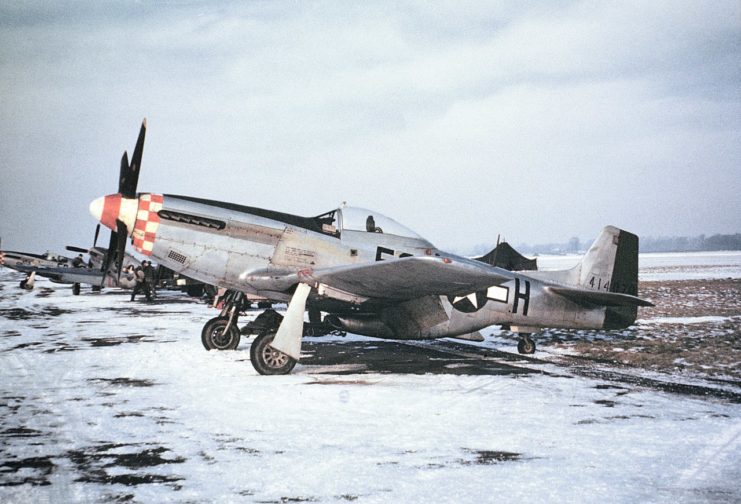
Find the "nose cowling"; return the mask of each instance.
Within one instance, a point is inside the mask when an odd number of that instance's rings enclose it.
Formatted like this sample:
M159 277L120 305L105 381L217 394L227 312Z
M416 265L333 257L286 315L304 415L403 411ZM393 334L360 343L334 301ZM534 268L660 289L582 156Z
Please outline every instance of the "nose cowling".
M90 213L100 222L115 232L119 232L117 223L121 222L126 228L126 235L131 236L134 249L145 255L152 255L154 244L160 221L158 213L163 208L164 196L160 194L140 193L138 198L127 198L118 193L97 198L89 206Z
M123 198L121 194L117 193L98 198L91 202L89 208L91 215L104 225L115 232L117 229L116 221L118 220L124 223L127 229L129 235L133 232L138 208L138 199L134 198Z

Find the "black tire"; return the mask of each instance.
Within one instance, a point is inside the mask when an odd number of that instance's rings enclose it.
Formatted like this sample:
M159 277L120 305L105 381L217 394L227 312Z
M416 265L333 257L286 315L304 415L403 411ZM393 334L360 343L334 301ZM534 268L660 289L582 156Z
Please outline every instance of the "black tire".
M517 348L519 353L528 355L534 353L536 349L536 345L534 341L527 336L525 336L519 340Z
M215 322L219 320L228 320L228 317L218 316L208 320L204 325L202 329L201 337L202 343L205 349L208 350L214 349L209 346L207 338L207 334L211 329L211 325Z
M207 322L204 326L202 332L202 344L206 350L234 350L238 347L240 340L240 333L237 325L233 323L229 329L228 334L224 334L224 330L228 322L228 318L224 317L215 317Z
M204 286L201 284L197 285L188 285L185 289L187 294L192 297L202 297L204 293Z
M268 332L264 332L257 336L250 347L250 357L252 365L259 374L264 375L281 375L290 373L297 361L289 356L272 348L268 345L273 341L276 333L273 331Z
M73 296L74 295L79 295L80 293L81 287L79 283L74 283L72 289Z
M99 285L93 285L92 288L92 292L100 292L102 291L102 287Z

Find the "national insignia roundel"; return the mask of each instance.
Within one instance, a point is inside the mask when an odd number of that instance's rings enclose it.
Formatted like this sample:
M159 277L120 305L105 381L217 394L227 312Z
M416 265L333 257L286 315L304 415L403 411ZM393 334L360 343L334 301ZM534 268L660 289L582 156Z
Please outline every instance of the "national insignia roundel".
M448 300L456 310L467 313L475 312L481 309L486 304L488 300L486 291L479 291L467 295L455 296L448 296Z

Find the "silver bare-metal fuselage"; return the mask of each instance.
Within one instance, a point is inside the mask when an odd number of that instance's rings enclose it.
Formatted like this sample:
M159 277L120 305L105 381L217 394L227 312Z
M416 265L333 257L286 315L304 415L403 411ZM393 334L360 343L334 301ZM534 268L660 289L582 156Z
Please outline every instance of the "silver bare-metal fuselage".
M361 209L339 209L316 218L306 218L259 209L164 194L151 254L162 265L203 282L285 301L290 300L297 275L303 272L346 265L361 264L409 256L428 256L448 258L452 261L472 261L439 250L423 238L398 225L399 235L384 226L383 216ZM469 334L491 325L506 325L520 332L532 332L542 327L596 329L605 327L606 306L589 307L549 292L547 286L553 284L545 272L539 272L540 279L528 274L496 268L498 274L509 279L485 289L462 296L431 296L393 303L345 297L340 293L313 291L309 300L320 307L331 306L345 328L357 333L388 338L425 339ZM375 215L379 231L370 231L350 221L351 214ZM634 321L627 318L626 326Z

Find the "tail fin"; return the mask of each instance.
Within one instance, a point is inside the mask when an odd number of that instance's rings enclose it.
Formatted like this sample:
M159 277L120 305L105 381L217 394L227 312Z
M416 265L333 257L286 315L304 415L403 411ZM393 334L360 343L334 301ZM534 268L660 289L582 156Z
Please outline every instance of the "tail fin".
M578 285L586 289L625 294L637 296L638 292L638 236L612 226L606 226L592 245L580 263L571 271L578 274ZM637 314L637 306L607 307L604 325L605 329L615 329L629 326L635 321Z
M628 327L635 321L637 314L637 306L653 306L650 302L638 298L638 248L639 241L636 235L612 226L606 226L578 264L569 270L528 272L528 276L561 285L552 286L551 291L574 301L588 303L594 306L605 306L606 310L603 328L608 329L618 329Z
M578 272L578 285L589 289L637 295L638 269L638 239L636 235L612 226L607 226L595 241L580 262L574 269Z

